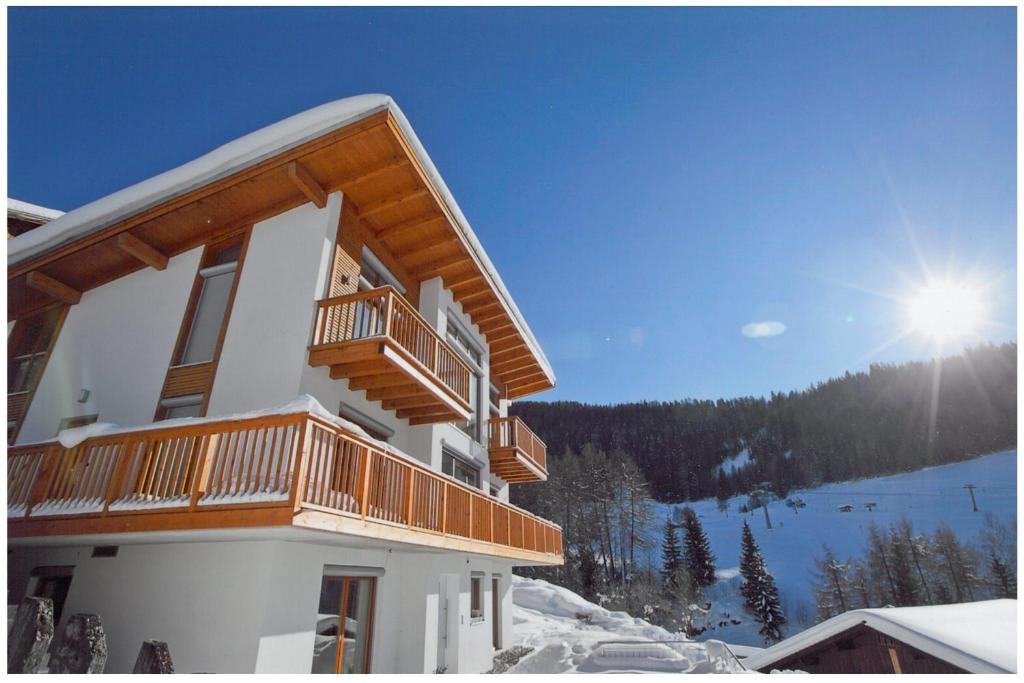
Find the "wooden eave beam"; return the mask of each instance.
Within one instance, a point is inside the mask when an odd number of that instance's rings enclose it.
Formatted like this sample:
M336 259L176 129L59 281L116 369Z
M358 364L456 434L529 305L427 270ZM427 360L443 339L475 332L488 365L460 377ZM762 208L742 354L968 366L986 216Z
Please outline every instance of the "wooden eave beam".
M404 385L408 378L402 373L394 372L396 373L380 374L369 376L351 378L349 381L349 388L355 391L372 388L381 388L400 385Z
M65 304L72 305L79 303L81 296L81 292L57 280L38 271L33 271L28 273L26 280L27 286L51 297Z
M499 375L536 365L536 360L531 356L500 363L492 363L491 368L495 374Z
M463 273L459 273L451 275L445 278L445 286L450 290L474 283L485 280L479 272L474 269Z
M416 417L449 415L453 414L451 410L435 402L435 404L415 407L403 408L396 411L398 417L404 419L411 417Z
M415 242L401 249L397 249L393 251L393 257L400 259L405 258L422 252L426 252L433 249L450 244L457 240L451 233L446 232L421 242Z
M127 232L118 235L116 241L117 247L126 253L147 265L157 270L165 270L169 260L168 256L137 236Z
M293 160L288 163L287 168L288 176L298 188L313 204L322 209L326 206L327 198L327 194L321 185L312 175L303 163L297 160Z
M365 218L386 210L397 207L428 195L429 191L425 188L413 190L398 195L374 202L361 207L359 213L361 217Z
M498 312L484 316L474 320L474 324L482 328L489 323L507 317L507 315L503 309Z
M532 352L526 345L499 352L491 352L489 363L493 366L499 366L503 364L515 361L522 358L532 357Z
M427 264L415 271L417 276L421 279L428 279L439 274L444 271L453 267L464 264L467 260L465 254L460 253L443 257Z
M489 344L498 341L519 336L519 333L515 326L510 323L510 324L497 327L487 330L482 330Z
M410 164L410 160L405 157L394 156L377 166L367 169L362 169L349 175L343 177L331 184L329 193L335 191L343 189L347 186L355 185L375 179L390 172L401 169Z
M409 397L413 397L421 395L424 391L420 386L413 384L404 384L404 385L379 389L371 389L366 392L366 399L372 402Z
M510 397L514 394L513 398L517 397L521 397L528 394L549 389L553 386L546 378L544 381L536 382L528 384L516 385L509 385L508 390Z
M385 227L377 231L376 235L378 239L383 241L395 238L415 229L424 227L432 223L443 220L443 216L433 212L429 212L390 226Z
M546 377L543 371L537 367L527 367L527 368L515 371L507 372L501 375L502 384L508 384L533 379L535 375L538 381Z
M464 295L460 295L453 291L454 298L463 306L463 310L468 310L468 306L475 300L491 296L492 292L488 289L478 290L479 291L467 290L471 293Z
M522 340L511 338L515 335L509 335L504 339L494 341L488 340L489 350L491 354L497 354L523 345Z

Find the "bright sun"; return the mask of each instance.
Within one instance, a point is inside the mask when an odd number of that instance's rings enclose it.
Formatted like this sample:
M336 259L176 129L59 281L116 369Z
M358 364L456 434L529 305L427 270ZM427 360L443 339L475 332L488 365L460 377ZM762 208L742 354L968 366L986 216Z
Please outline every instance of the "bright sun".
M917 291L907 303L912 330L940 342L957 340L967 336L976 330L985 313L981 293L979 289L966 283L940 282L932 282Z

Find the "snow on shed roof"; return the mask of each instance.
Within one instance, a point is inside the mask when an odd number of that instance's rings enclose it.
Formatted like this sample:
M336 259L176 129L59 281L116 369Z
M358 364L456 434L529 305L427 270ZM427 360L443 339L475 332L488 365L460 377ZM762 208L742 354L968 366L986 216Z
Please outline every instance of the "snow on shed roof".
M387 94L364 94L332 101L292 116L227 143L192 161L99 199L53 219L44 225L7 241L8 265L11 266L102 229L141 212L245 169L262 161L382 111L389 110L409 142L415 154L456 220L456 229L461 233L486 276L507 307L546 375L554 382L555 377L551 365L450 191L397 103Z
M40 206L12 198L8 198L8 214L18 218L33 221L43 221L48 222L56 219L66 214L61 211Z
M812 627L744 660L744 665L752 670L762 669L855 626L862 624L933 656L972 673L1015 673L1017 644L1017 601L1008 599L946 605L852 610Z

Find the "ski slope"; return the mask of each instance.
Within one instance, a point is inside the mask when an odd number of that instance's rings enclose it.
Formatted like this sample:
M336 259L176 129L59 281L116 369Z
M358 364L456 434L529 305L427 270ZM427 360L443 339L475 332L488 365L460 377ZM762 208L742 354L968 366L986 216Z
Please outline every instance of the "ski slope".
M1016 450L957 463L929 468L910 473L824 485L818 488L795 490L789 496L802 498L807 506L800 509L787 508L782 500L767 504L773 528L768 531L762 509L743 515L738 512L746 497L731 498L727 512L720 512L714 498L689 504L699 515L716 557L720 581L710 589L708 598L714 602L716 616L724 610L745 623L710 630L700 637L720 639L730 643L763 646L756 627L740 607L738 571L741 523L746 518L763 552L768 569L775 576L788 622L787 636L812 625L809 620L799 621L801 602L808 616L814 616L810 581L814 556L821 556L821 544L827 542L840 560L861 555L866 543L868 525L873 522L884 529L906 517L918 532L931 532L945 523L964 541L975 541L983 526L986 511L1005 523L1016 520ZM665 520L678 505L658 504L648 534L653 539L660 539ZM979 512L973 512L970 497L963 484L974 484ZM657 567L660 562L660 546L649 549L647 560ZM837 511L842 505L852 505L852 512ZM877 503L872 512L865 509L864 503Z

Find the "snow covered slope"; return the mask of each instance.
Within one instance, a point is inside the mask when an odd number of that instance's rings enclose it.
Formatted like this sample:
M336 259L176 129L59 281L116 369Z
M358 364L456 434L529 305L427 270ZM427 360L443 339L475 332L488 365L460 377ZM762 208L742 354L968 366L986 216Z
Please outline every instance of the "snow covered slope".
M509 669L507 673L601 673L606 672L739 673L745 670L725 644L718 641L695 642L622 612L612 612L587 601L573 592L541 580L513 577L514 633L516 645L534 649Z
M828 543L838 557L860 556L866 544L866 528L872 521L884 529L906 517L919 532L930 532L945 523L963 540L974 541L982 529L986 511L1004 523L1016 520L1016 451L1006 451L959 463L934 467L910 473L826 485L818 488L793 491L790 496L804 499L806 508L787 508L782 500L767 505L774 529L767 530L762 509L742 516L738 511L746 497L730 499L728 511L720 512L714 499L689 504L699 515L717 559L720 581L707 595L718 608L722 607L745 623L711 630L701 636L722 639L731 643L764 646L755 626L740 609L738 569L742 520L747 519L762 550L769 570L776 578L790 627L787 636L812 625L808 619L800 623L800 602L808 617L814 616L810 582L813 556L821 554L821 543ZM659 539L665 519L677 505L659 505L647 535ZM973 512L970 498L963 485L974 483L979 512ZM651 548L648 560L658 567L660 547ZM838 512L838 506L853 505L852 512ZM868 502L877 503L872 512L864 508Z

